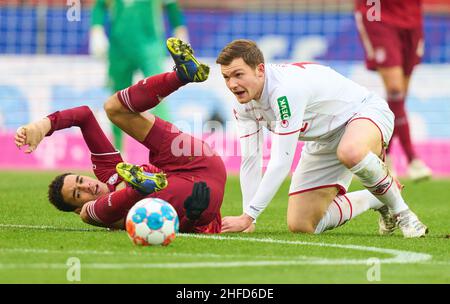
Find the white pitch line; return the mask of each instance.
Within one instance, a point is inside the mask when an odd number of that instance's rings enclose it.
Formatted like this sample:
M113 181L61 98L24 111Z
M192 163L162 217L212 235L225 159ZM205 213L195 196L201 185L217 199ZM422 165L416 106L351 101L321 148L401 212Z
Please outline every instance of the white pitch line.
M155 268L209 268L242 267L281 266L304 265L368 265L368 259L331 259L312 257L297 256L292 260L270 260L248 261L212 262L190 262L168 263L83 263L81 267L89 269L140 269L144 268L148 269ZM380 263L388 264L424 263L431 260L432 256L427 254L401 250L372 247L357 245L332 244L328 243L281 240L266 238L240 237L213 235L189 234L179 234L180 237L184 237L202 239L209 239L223 241L240 241L279 244L327 247L379 253L392 255L394 257L378 259ZM67 268L66 264L48 263L30 263L28 264L0 264L0 269L56 269ZM57 227L45 226L10 225L0 224L0 227L8 228L47 229L58 229ZM88 254L94 252L101 254L107 252L108 255L114 253L107 251L103 252L99 251L88 251L73 251L75 252ZM46 253L46 249L27 249L30 250L41 250L41 253ZM8 250L28 250L26 249L14 248ZM50 249L47 253L53 253ZM256 256L248 256L252 259Z
M394 257L389 259L380 259L380 262L385 263L413 263L427 261L433 257L428 254L392 249L374 247L370 247L358 245L351 245L314 242L295 241L283 240L279 240L268 238L237 237L226 237L218 235L185 234L181 236L203 239L228 240L259 242L266 243L271 243L312 246L327 247L347 249L362 251L366 251L394 255ZM363 263L367 263L365 259Z
M0 228L12 228L23 229L44 230L56 230L69 231L73 231L77 232L78 231L82 232L95 231L106 231L106 229L94 229L86 228L58 227L53 226L37 225L28 225L8 224L0 224Z
M19 253L48 254L55 254L78 255L89 255L112 256L156 256L161 257L161 252L137 251L109 251L87 250L58 250L39 248L0 248L0 254L5 253L5 254L14 253ZM219 259L228 258L245 258L249 255L234 255L224 254L202 253L188 253L170 252L168 253L164 253L164 256L194 257L221 258ZM266 258L281 259L291 259L294 257L278 256L264 256L260 255L258 256L251 256L254 258ZM311 258L311 256L295 256L295 258Z

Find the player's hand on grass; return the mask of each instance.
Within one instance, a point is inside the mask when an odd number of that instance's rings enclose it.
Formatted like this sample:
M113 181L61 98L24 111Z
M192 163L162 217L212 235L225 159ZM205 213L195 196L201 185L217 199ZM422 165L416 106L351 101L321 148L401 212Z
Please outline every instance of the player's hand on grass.
M51 121L47 118L38 121L18 128L15 135L15 144L19 149L23 146L27 145L29 147L25 151L25 153L30 153L34 151L45 136L49 132L51 128Z
M247 233L252 233L256 230L256 226L253 222L249 227L242 231L242 232Z
M191 196L190 196L185 200L184 205L188 219L195 221L201 216L202 212L208 208L210 200L210 190L205 182L198 182L194 184Z
M252 218L248 215L244 213L245 214L243 214L239 216L228 216L223 218L222 223L222 231L223 233L234 232L253 232L252 228L253 222L253 218Z

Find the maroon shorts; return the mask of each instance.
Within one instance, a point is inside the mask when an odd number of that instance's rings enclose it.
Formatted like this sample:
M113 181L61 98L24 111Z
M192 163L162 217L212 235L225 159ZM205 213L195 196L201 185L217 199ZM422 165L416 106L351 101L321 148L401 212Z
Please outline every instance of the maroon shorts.
M226 172L224 164L220 156L215 153L207 144L200 140L180 131L172 124L157 117L155 123L143 143L149 150L149 162L167 174L168 182L168 187L149 196L152 197L158 197L170 203L176 210L181 221L185 215L184 202L188 196L192 195L193 183L201 181L205 181L210 189L210 202L209 206L202 214L195 227L194 232L213 233L220 233L221 221L220 209L222 204L226 179Z
M360 18L357 13L356 20L359 32L365 51L366 67L371 70L376 70L377 68L388 67L401 66L405 75L411 76L414 66L420 63L424 50L423 35L423 31L422 27L408 29L400 28L378 21L369 21L365 18Z

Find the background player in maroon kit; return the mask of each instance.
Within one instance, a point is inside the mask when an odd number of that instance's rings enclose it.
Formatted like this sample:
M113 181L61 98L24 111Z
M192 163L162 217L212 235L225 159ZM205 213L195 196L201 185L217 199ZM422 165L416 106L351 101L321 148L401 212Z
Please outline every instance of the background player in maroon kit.
M414 68L420 61L424 51L421 0L384 0L374 4L367 4L367 0L356 0L355 11L356 22L365 51L367 69L378 71L382 78L386 90L389 107L395 113L395 126L393 136L398 138L405 153L409 164L407 174L413 181L431 177L431 171L416 155L412 145L409 124L405 104L410 78Z
M209 72L208 67L198 63L193 56L191 48L184 48L182 57L172 54L177 65L176 72L165 73L147 78L130 87L111 96L105 104L105 109L111 121L150 150L149 159L151 164L144 166L144 171L156 173L162 170L167 175L168 187L147 195L126 185L116 172L116 165L122 161L120 153L116 151L103 132L89 108L84 106L56 112L39 121L20 128L16 135L15 140L18 147L25 145L29 146L25 152L31 153L45 136L50 136L54 131L75 126L79 127L90 150L94 173L98 179L68 173L58 176L50 185L49 200L60 210L77 212L85 222L93 225L111 227L124 229L124 220L129 209L138 201L145 197L158 197L171 203L180 217L180 232L219 233L221 228L221 217L220 212L226 179L226 172L222 159L206 143L180 131L172 124L152 115L145 117L139 113L149 110L158 104L160 100L189 82L200 82L206 80ZM179 150L173 148L179 148L184 154L178 155Z

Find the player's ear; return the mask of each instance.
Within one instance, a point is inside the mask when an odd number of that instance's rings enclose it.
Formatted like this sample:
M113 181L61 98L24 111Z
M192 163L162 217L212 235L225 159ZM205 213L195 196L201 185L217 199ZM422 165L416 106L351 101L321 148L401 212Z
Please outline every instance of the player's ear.
M256 68L257 70L258 76L264 76L265 72L265 64L263 63L259 63L261 64L258 64Z

